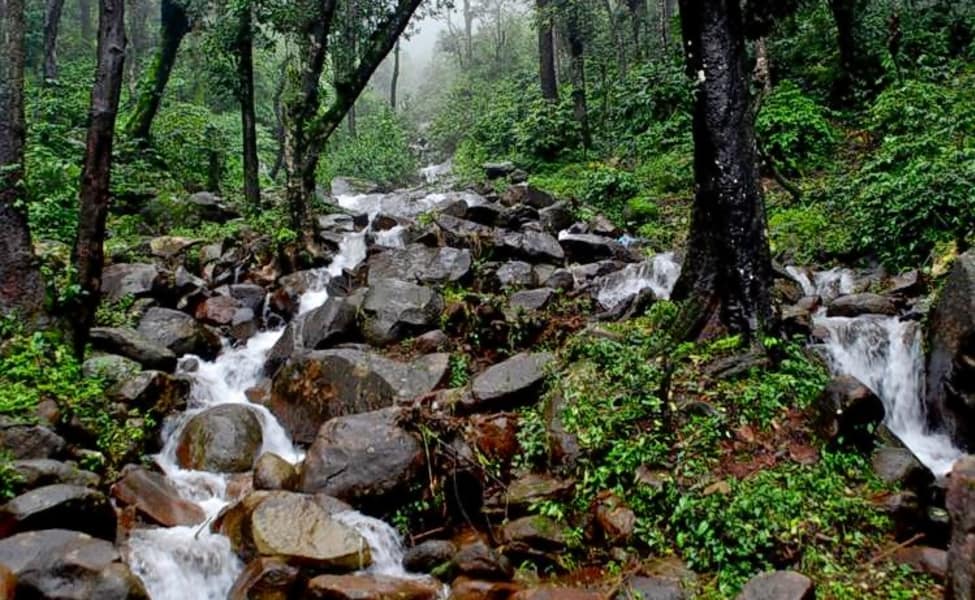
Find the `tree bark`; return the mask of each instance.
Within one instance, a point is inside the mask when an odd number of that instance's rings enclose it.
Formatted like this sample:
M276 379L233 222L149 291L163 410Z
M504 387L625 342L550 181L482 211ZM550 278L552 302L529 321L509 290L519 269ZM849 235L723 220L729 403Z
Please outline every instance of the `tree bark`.
M468 69L472 65L473 57L473 28L474 14L472 9L470 0L463 0L464 34L464 53L465 63Z
M92 90L88 132L80 192L79 226L73 254L73 259L82 293L73 321L75 332L74 340L76 353L82 355L100 298L101 282L104 259L105 224L108 211L114 132L123 76L125 52L124 0L100 0L98 46L98 60L94 84Z
M665 51L670 48L670 31L672 16L670 0L661 0L659 1L661 42Z
M866 0L829 0L828 3L833 16L837 32L837 42L840 59L840 73L833 90L834 99L841 102L849 100L852 93L857 87L868 88L872 87L874 78L879 72L879 63L869 55L865 44L860 38L861 19L866 7Z
M273 107L275 118L275 136L278 146L275 161L270 171L269 176L272 181L276 181L279 173L284 161L286 133L285 129L282 99L288 79L287 72L287 59L282 64L280 70L281 76L276 85L273 100Z
M148 22L150 18L151 4L150 0L130 0L130 9L127 13L128 17L127 34L128 39L126 63L127 83L131 96L136 96L140 65L151 46L148 31Z
M397 105L397 90L400 67L400 42L397 40L394 50L394 59L390 87L390 104L391 110L395 113Z
M567 18L566 29L570 58L570 72L572 84L572 97L574 109L574 116L580 128L584 148L589 149L591 145L591 136L589 124L586 90L584 43L578 7L574 3L570 8Z
M237 54L238 95L241 112L244 179L244 197L251 207L261 206L261 199L259 179L259 162L257 148L257 138L254 93L253 54L253 26L250 6L245 6L240 9L237 43Z
M536 0L536 9L538 24L539 77L542 96L545 100L558 101L557 78L555 68L555 53L552 20L549 7L550 0Z
M730 330L754 341L770 329L772 316L771 301L771 261L767 237L763 193L760 185L757 151L749 99L749 89L742 18L738 0L681 0L682 27L688 73L697 80L693 125L695 182L697 187L685 260L674 294L674 299L685 300L685 334L696 336L715 315Z
M44 303L44 287L33 251L25 205L24 182L24 149L26 129L24 106L25 21L23 0L0 0L0 316L18 315L28 323L41 315Z
M148 140L153 120L158 112L162 97L172 71L178 50L184 37L190 30L190 22L184 6L177 0L162 0L160 9L161 19L160 43L152 62L143 77L134 111L125 125L126 134L132 139Z
M93 38L92 13L92 7L91 0L78 0L78 11L81 39L86 42L90 42Z
M58 76L57 49L57 42L59 26L63 9L64 0L47 0L45 8L44 26L44 49L43 78L45 82L57 80Z

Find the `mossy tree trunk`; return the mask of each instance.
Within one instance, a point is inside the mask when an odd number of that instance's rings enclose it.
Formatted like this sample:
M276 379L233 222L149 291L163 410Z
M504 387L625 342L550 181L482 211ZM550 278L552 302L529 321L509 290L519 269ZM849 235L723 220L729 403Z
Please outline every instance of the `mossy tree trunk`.
M43 78L45 82L58 80L57 46L58 32L64 4L64 0L47 0L45 6L44 27L44 47Z

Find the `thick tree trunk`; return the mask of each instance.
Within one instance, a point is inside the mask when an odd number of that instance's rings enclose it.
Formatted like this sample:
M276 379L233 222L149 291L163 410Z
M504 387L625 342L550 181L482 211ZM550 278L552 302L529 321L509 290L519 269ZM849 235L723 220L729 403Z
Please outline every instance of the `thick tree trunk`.
M73 319L76 352L80 356L83 352L100 298L101 280L104 258L103 246L110 193L110 182L115 124L122 84L125 53L124 0L100 0L98 47L98 61L92 93L88 132L80 193L79 227L73 254L73 260L83 294Z
M398 40L394 49L394 59L390 87L390 104L391 110L395 113L397 106L397 90L400 68L400 43Z
M161 19L161 27L160 42L155 55L139 86L140 90L134 111L125 126L125 131L130 138L148 140L152 123L158 111L164 91L173 68L178 50L184 37L190 30L190 23L184 7L179 0L162 0L160 9Z
M81 39L86 42L90 42L93 38L92 13L92 5L91 0L78 0L78 11Z
M57 43L58 33L64 2L64 0L47 0L45 8L44 27L44 49L43 78L45 82L54 81L58 78L57 49Z
M849 100L852 92L858 88L873 88L873 80L879 73L879 62L870 55L865 44L860 38L861 20L866 7L866 0L828 0L837 30L837 43L840 60L840 74L834 85L833 98L840 102Z
M589 123L586 90L585 62L584 51L584 42L578 8L574 6L570 8L567 20L566 31L568 40L570 59L570 71L572 86L572 97L574 109L574 116L580 127L584 148L588 149L591 145L591 136Z
M549 0L536 0L536 6L538 34L539 76L541 91L543 98L550 101L558 101L557 79L555 68L555 52L552 19L549 7Z
M237 44L238 60L237 64L238 90L241 112L243 152L244 182L244 196L250 206L257 207L261 205L259 178L259 167L254 99L253 41L252 17L249 5L241 8Z
M0 0L0 316L9 316L17 313L29 323L40 315L44 304L44 287L33 252L25 205L24 188L24 147L26 130L24 104L25 18L23 0Z
M770 329L772 316L770 292L772 270L767 237L763 195L759 178L757 152L749 100L749 81L746 67L745 44L738 0L681 0L682 25L688 73L698 81L693 123L695 183L697 188L685 261L674 294L675 299L685 300L686 334L695 335L715 316L730 330L754 340Z

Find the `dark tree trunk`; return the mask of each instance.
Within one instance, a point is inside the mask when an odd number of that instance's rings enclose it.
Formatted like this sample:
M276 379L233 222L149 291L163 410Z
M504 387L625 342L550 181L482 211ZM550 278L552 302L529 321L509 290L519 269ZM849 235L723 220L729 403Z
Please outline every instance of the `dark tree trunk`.
M543 98L550 101L558 101L557 79L555 68L555 51L553 33L552 18L549 7L549 0L536 0L538 36L539 72L541 90Z
M697 189L692 215L687 255L674 294L675 299L685 300L685 335L697 335L715 315L731 331L743 334L753 342L770 329L772 316L770 295L771 261L767 237L763 195L759 178L757 152L749 99L749 87L742 20L738 0L681 0L682 25L688 73L698 81L693 122L695 180Z
M150 18L151 4L150 0L130 0L129 10L127 14L128 23L127 28L128 39L126 63L127 85L132 96L136 96L140 66L151 45L148 32L148 23Z
M44 302L44 287L33 252L25 205L23 178L24 174L24 146L26 129L24 107L25 17L23 0L0 0L0 315L7 316L17 313L29 322L40 316Z
M88 131L80 194L79 226L73 254L73 260L83 294L73 317L75 350L79 357L83 352L99 301L104 257L103 245L110 193L110 182L115 124L122 83L125 53L124 0L100 0L98 44L98 61L94 84L92 89Z
M244 192L245 198L250 206L257 207L261 205L259 178L259 167L254 99L253 41L252 17L249 5L241 8L237 43L238 61L237 65L238 77L238 93L241 111L243 151L244 183Z
M273 108L275 116L275 137L278 144L278 148L274 164L271 169L269 175L272 181L276 181L284 160L285 148L285 139L286 135L284 121L282 98L287 82L287 64L286 62L281 65L280 73L282 74L276 86L273 98Z
M670 31L672 16L670 0L660 0L659 6L660 16L660 22L661 42L664 49L667 50L670 46Z
M160 9L161 19L160 42L155 55L141 82L136 106L125 127L127 135L134 139L148 140L152 123L157 113L176 58L177 53L183 39L190 30L190 21L183 5L177 0L162 0Z
M463 14L465 26L464 35L464 55L465 63L469 69L473 60L473 29L474 13L472 9L470 0L463 0Z
M643 38L642 34L647 18L647 0L627 0L627 5L630 13L631 37L634 55L638 60L643 58Z
M92 13L92 5L91 0L79 0L78 7L78 11L81 39L86 42L90 42L93 38Z
M833 96L835 100L841 102L848 101L852 92L858 88L867 89L873 87L873 81L879 74L879 63L875 58L871 57L865 44L860 38L861 20L866 7L866 0L828 0L837 30L837 42L840 60L840 74L834 85Z
M584 42L578 7L574 5L570 8L567 20L566 29L570 58L570 71L572 86L572 97L574 109L574 116L580 127L584 148L588 149L591 145L591 137L589 124L586 91L585 60L584 53Z
M400 67L400 44L398 40L394 48L394 59L390 87L390 106L393 112L396 112L397 102L397 90Z
M43 78L45 82L57 80L58 76L57 51L57 43L58 33L64 2L64 0L47 0L45 8L44 27L44 51Z

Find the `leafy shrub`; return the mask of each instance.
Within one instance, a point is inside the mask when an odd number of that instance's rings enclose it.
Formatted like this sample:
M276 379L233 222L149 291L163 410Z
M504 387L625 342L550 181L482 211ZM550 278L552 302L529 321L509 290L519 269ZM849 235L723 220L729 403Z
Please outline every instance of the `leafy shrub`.
M842 212L826 205L826 202L808 202L800 205L788 206L769 205L769 235L772 252L786 262L796 264L812 264L816 262L824 262L833 257L842 256L852 251L854 242L854 235L848 218L844 218Z
M756 133L765 152L775 164L781 166L791 173L798 173L826 165L837 138L834 128L827 119L827 110L809 97L794 83L788 80L780 83L763 103L755 124Z
M570 104L566 101L554 103L538 98L533 101L521 120L514 125L514 152L526 162L557 159L564 150L573 148L579 145L581 141L579 125L573 117Z
M363 178L389 187L406 183L416 177L418 162L409 145L410 136L404 122L394 114L384 109L376 114L359 117L357 125L357 134L354 138L343 132L330 141L328 149L320 160L319 177L326 182L339 175Z

